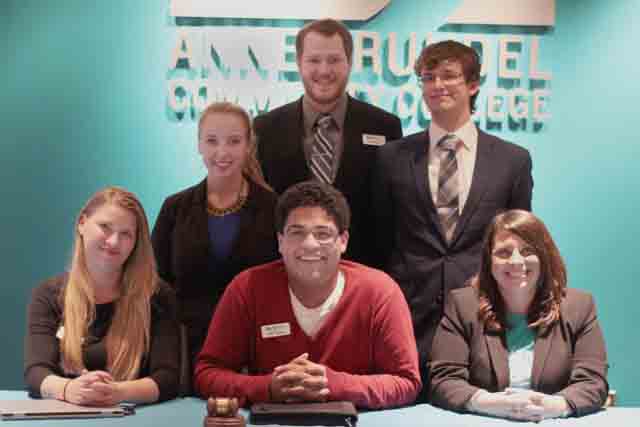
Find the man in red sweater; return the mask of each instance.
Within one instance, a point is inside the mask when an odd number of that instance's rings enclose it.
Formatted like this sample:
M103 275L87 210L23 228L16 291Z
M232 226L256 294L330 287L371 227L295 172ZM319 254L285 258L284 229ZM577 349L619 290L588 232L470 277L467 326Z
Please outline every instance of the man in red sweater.
M412 403L421 387L416 346L409 309L399 286L385 273L357 263L340 260L347 246L350 212L346 200L339 191L329 185L307 180L291 187L280 197L276 209L276 222L281 260L249 269L239 274L230 284L216 308L203 349L198 357L195 372L195 389L202 397L217 396L239 397L243 402L308 402L332 400L347 400L362 408L384 408Z

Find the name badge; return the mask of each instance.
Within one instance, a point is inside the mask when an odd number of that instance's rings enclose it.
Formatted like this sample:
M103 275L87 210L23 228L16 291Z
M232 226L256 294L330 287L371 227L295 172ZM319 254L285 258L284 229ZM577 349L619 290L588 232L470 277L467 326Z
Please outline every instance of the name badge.
M261 335L263 339L272 338L291 335L291 330L290 323L284 322L285 323L280 323L261 326Z
M384 135L364 134L362 136L362 141L364 145L381 146L385 144L386 142L386 138Z

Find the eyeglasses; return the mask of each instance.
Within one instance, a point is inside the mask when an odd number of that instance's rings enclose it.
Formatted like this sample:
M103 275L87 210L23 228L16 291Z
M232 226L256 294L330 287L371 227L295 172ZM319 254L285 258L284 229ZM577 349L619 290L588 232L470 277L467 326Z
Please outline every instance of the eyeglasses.
M418 81L420 85L429 85L434 84L439 79L442 84L450 86L460 83L460 78L463 77L463 73L446 73L440 74L426 72L418 77Z
M523 259L527 259L533 257L537 257L536 252L530 247L525 247L521 249L513 248L500 248L492 252L492 256L498 260L505 261L511 260L517 252Z
M319 227L311 229L307 229L303 227L293 226L284 230L284 237L294 244L300 244L305 241L308 235L311 234L316 242L321 245L329 245L333 243L338 236L338 232L336 230L326 227Z

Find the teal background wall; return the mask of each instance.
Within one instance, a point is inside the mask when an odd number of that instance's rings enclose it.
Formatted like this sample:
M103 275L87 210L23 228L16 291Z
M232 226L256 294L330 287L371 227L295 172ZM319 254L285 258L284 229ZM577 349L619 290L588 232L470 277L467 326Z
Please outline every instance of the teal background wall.
M109 2L4 0L0 6L0 258L4 275L0 290L0 322L4 346L0 354L0 389L22 389L22 343L25 327L25 310L31 289L44 278L63 271L69 259L74 217L88 196L104 185L125 186L140 196L152 224L164 197L199 180L204 173L195 149L195 127L192 122L178 123L166 119L166 75L177 28L167 13L168 2L113 0ZM640 98L640 58L636 53L640 30L629 23L640 16L640 0L618 0L614 2L557 0L555 28L543 31L544 68L553 71L551 119L539 132L499 131L499 135L529 148L534 162L534 210L547 223L568 264L570 285L590 291L595 296L608 347L611 369L609 378L623 405L640 405L640 370L635 363L640 353L640 336L634 322L640 318L637 283L640 271L636 257L640 229L634 213L640 203L639 133L637 129L637 103ZM351 27L389 32L424 25L424 32L434 30L457 1L434 1L426 8L424 0L397 0L370 23ZM480 32L479 27L449 26L443 29L454 37ZM509 33L511 28L488 28L490 34Z

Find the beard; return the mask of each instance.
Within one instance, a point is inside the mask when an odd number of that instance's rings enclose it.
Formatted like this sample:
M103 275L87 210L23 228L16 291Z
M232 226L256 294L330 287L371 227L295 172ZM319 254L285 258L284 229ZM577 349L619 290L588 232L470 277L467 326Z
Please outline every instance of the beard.
M313 104L320 105L332 105L337 103L341 96L345 93L347 85L347 78L342 82L337 82L332 85L332 89L329 91L319 91L316 84L312 82L305 82L303 79L303 85L305 90L305 94Z

